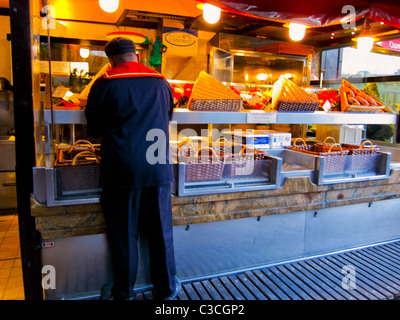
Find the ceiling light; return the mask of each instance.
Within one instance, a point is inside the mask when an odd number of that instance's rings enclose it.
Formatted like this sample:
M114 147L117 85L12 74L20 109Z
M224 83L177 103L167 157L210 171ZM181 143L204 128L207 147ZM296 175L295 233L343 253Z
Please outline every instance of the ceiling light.
M356 37L357 43L357 49L363 52L368 52L372 50L374 42L374 39L370 30L371 28L370 26L367 18L365 18L364 24L361 33Z
M289 35L291 39L295 41L299 41L303 39L305 35L306 27L306 26L301 24L295 23L290 23L289 26Z
M264 81L269 77L268 74L261 73L257 75L256 78L256 79L260 81Z
M219 21L221 14L221 10L220 8L210 4L206 3L203 6L203 17L207 23L214 24Z
M371 37L359 37L357 43L357 49L364 52L368 52L372 50L374 42L374 39Z
M87 48L80 48L80 56L83 58L87 58L89 56L90 50Z
M119 0L99 0L99 4L101 8L105 11L109 13L111 13L117 10L119 5Z

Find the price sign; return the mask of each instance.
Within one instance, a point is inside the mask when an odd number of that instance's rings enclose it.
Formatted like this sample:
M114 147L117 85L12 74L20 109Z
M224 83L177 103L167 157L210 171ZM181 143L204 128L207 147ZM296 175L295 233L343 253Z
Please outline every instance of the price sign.
M274 112L264 112L260 113L256 112L255 113L251 112L247 114L247 123L257 124L276 123L276 113Z

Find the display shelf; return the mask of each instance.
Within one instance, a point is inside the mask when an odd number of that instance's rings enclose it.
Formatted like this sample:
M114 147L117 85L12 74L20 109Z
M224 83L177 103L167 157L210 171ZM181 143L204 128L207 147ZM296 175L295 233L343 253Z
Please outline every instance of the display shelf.
M317 184L328 184L388 178L390 167L390 156L383 156L385 161L380 161L375 171L359 174L354 172L350 175L330 176L324 173L324 159L311 159L307 165L302 160L301 153L296 156L292 164L287 153L276 155L278 165L274 171L273 180L257 181L258 177L250 177L250 179L237 181L232 179L225 179L213 185L209 182L203 183L182 183L175 185L178 196L218 193L240 192L244 191L276 189L280 187L284 179L291 176L307 175ZM194 112L187 109L175 109L171 123L172 126L179 124L266 124L270 123L285 124L396 124L398 115L391 113L352 113L315 111L317 112L266 112L258 110L245 110L238 112ZM56 193L57 183L56 171L51 165L34 169L34 190L35 198L41 203L45 203L49 206L67 205L98 202L99 195L90 193L66 199L58 197ZM86 123L85 112L84 108L55 107L51 110L44 110L43 120L45 125L56 124L76 125ZM181 175L185 172L181 164L179 171ZM297 170L299 164L305 170ZM183 181L182 177L176 181ZM293 163L294 167L288 169Z
M339 112L326 112L322 111L310 112L267 112L256 110L247 110L239 112L210 112L204 111L198 112L185 109L175 109L172 120L180 124L227 124L231 123L238 124L244 124L248 123L257 124L267 123L288 124L396 124L397 115L392 113L361 113ZM54 124L82 124L86 123L84 109L72 110L68 107L53 110L53 118ZM44 110L44 120L45 124L51 124L51 110Z
M53 124L86 124L85 112L83 108L77 107L72 108L68 107L57 107L52 110L48 109L43 110L43 118L45 124L52 124L52 112L53 114Z
M259 123L296 124L383 124L395 124L397 115L390 113L359 113L329 112L320 111L312 112L268 112L252 110L237 112L193 112L186 109L179 109L174 112L173 120L180 124L199 123L206 124L210 123L214 124L233 123L250 123L254 124Z

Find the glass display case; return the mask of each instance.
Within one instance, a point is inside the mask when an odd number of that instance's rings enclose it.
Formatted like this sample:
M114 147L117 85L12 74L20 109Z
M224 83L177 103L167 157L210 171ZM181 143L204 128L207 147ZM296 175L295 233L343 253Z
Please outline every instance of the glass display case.
M307 86L307 56L301 56L277 54L272 54L257 52L251 52L239 50L231 50L232 54L234 55L233 74L233 83L245 83L256 84L273 85L278 80L281 75L287 75L295 83L300 86Z
M249 175L245 180L241 177L222 179L217 183L211 181L205 182L186 181L184 177L186 168L184 164L177 164L178 168L176 172L175 193L181 195L229 192L279 188L286 177L293 175L309 175L318 184L345 182L385 178L389 175L390 163L390 155L384 152L378 157L376 165L372 171L367 170L362 175L347 171L339 177L333 176L324 169L324 157L288 153L287 149L277 148L268 150L270 174ZM249 125L270 123L281 124L333 123L340 124L395 124L397 120L397 115L390 113L369 114L359 114L340 112L329 112L317 111L312 113L306 112L266 112L258 110L247 110L239 112L193 112L186 109L176 109L170 126L198 124L214 125L221 124L238 124ZM49 206L99 202L100 189L88 188L84 190L76 190L67 194L60 192L59 183L59 171L55 169L53 161L48 161L48 166L34 167L34 193L36 200ZM84 109L72 110L66 107L55 110L44 110L44 125L48 126L52 124L73 126L76 125L84 125L86 121L84 113ZM53 141L47 141L48 146L53 146ZM303 168L296 170L296 165Z
M210 74L217 79L222 82L226 82L230 83L233 82L233 71L234 67L233 60L233 55L229 52L215 47L211 47L210 52L210 59L209 57L210 64Z
M381 152L374 158L374 166L361 170L353 168L349 160L341 170L331 171L327 169L327 157L300 153L281 146L275 147L271 143L264 149L266 156L251 164L257 165L260 170L254 170L245 175L232 173L232 168L237 169L234 162L229 162L229 154L224 156L223 161L216 176L205 178L208 174L201 171L197 172L197 178L191 177L192 167L201 168L201 163L197 166L182 162L174 162L175 180L173 186L173 193L178 196L277 189L281 187L287 177L294 176L308 176L315 184L324 184L388 178L390 171L390 152ZM34 193L36 201L52 206L98 202L101 191L99 163L95 163L90 166L63 167L55 165L57 158L56 149L70 148L79 140L86 140L84 107L52 106L35 111L40 120L43 137L40 141L45 151L34 170ZM201 126L206 132L197 135L207 140L210 146L221 137L214 133L216 128L219 133L224 129L230 130L236 126L253 129L261 125L312 125L316 124L329 125L333 124L354 125L394 125L397 121L397 114L386 112L373 114L332 111L298 112L282 112L259 110L250 108L234 112L202 111L190 111L183 105L175 109L170 126L170 132ZM277 76L283 73L290 73L293 82L300 86L304 85L308 77L307 56L289 56L234 50L227 51L211 46L210 63L210 73L221 82L244 81L248 83L254 82L260 85L272 84ZM90 141L94 150L99 147L99 141ZM179 83L173 84L185 88L185 82ZM204 166L209 169L216 166L211 165ZM77 181L81 182L77 186L73 183ZM259 77L260 73L267 77ZM174 137L170 140L180 140Z

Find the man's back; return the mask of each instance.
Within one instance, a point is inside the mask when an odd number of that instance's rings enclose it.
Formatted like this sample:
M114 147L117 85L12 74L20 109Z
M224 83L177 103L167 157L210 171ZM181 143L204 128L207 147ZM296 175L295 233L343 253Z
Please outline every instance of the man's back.
M168 183L172 181L172 170L170 165L159 163L154 164L149 162L147 151L152 150L151 146L155 143L159 146L164 142L164 150L158 149L152 156L168 161L168 128L173 106L172 93L169 85L163 77L126 77L107 79L101 76L93 85L90 92L86 109L86 116L88 121L87 132L89 136L102 136L102 151L103 181L107 186L140 187ZM152 131L158 136L154 140L154 135L147 136ZM164 141L157 141L162 132ZM165 152L165 156L160 157L157 152ZM140 64L132 62L134 66Z

